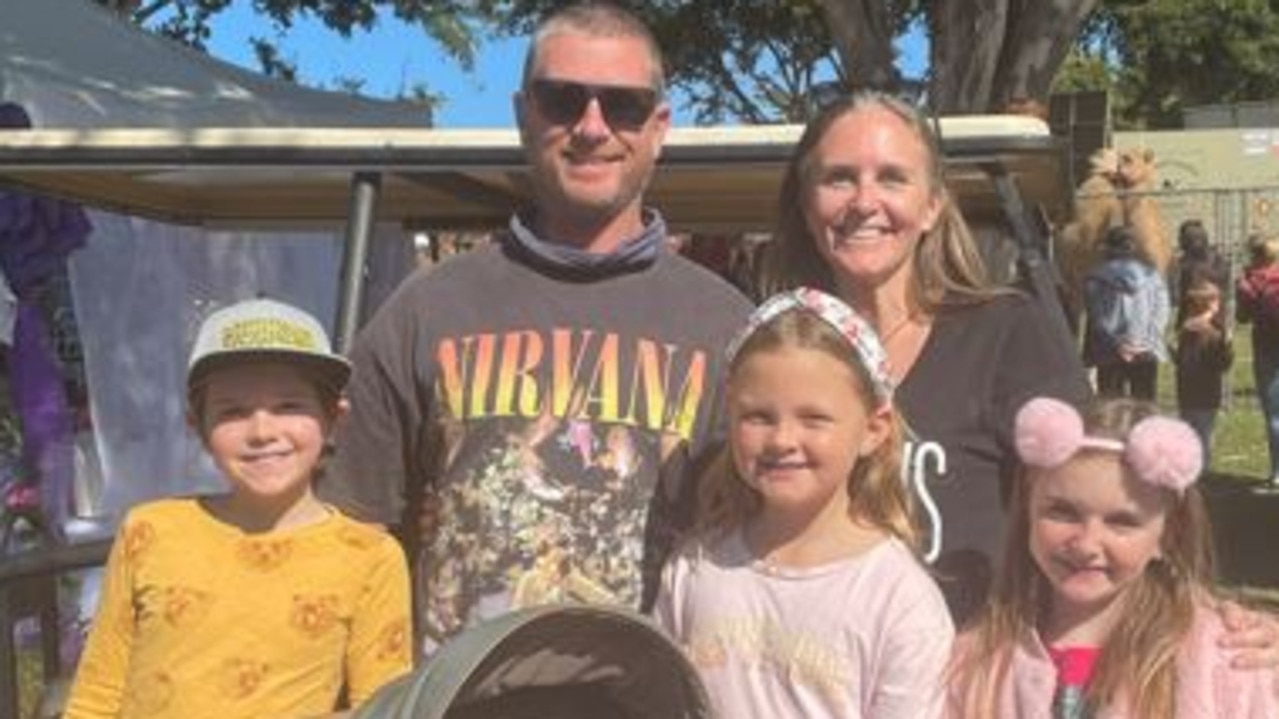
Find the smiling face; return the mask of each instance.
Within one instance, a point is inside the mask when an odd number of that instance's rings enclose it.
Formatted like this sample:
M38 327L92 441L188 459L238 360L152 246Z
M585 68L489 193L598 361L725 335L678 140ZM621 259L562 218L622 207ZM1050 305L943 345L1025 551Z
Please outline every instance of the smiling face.
M832 270L842 295L849 298L893 284L905 288L913 271L911 259L923 234L935 225L943 205L941 193L931 177L929 151L921 137L902 117L885 107L873 104L856 107L833 121L810 153L805 171L805 224L818 252Z
M295 367L284 364L255 363L236 365L211 372L205 383L196 421L207 451L231 486L233 497L259 505L285 508L310 495L312 477L338 410L326 410L315 385Z
M1052 613L1056 616L1101 616L1121 594L1142 576L1150 562L1160 556L1167 512L1164 491L1129 476L1118 454L1106 452L1083 452L1056 469L1033 471L1030 476L1030 548L1033 558L1053 588Z
M567 242L591 251L608 252L640 230L642 193L653 171L670 119L669 105L660 101L646 120L638 124L610 124L601 105L607 98L593 97L574 120L561 121L559 109L539 107L539 96L527 89L516 95L516 112L533 177L533 189L537 197L539 230L551 241ZM527 87L540 80L603 87L652 90L659 71L644 39L622 35L593 35L567 29L543 37L530 69Z
M791 518L848 521L850 499L847 487L858 459L870 454L888 437L891 421L887 407L868 413L865 393L852 369L840 359L820 350L783 346L755 351L743 357L733 371L728 388L731 454L739 476L761 496L764 514Z

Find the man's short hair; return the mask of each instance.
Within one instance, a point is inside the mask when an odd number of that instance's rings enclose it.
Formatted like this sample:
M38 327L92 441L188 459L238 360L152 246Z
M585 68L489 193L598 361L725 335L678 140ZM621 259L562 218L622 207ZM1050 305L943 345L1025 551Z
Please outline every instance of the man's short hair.
M521 87L528 87L540 47L546 38L564 32L572 32L594 37L616 37L635 38L644 42L648 49L653 68L652 88L662 97L665 92L664 61L660 47L648 26L631 12L617 5L606 2L582 2L559 9L541 22L532 37L525 59Z

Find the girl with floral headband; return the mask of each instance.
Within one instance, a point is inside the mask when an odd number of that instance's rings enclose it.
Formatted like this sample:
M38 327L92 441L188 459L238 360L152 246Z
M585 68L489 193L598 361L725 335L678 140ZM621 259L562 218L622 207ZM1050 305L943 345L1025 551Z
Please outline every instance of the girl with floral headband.
M701 674L718 716L737 718L940 718L944 705L943 679L954 630L942 595L917 558L918 537L908 492L901 479L902 427L891 401L893 386L882 344L867 323L839 299L802 287L776 296L761 305L729 348L728 402L729 446L702 481L697 533L666 567L656 609L657 620L679 641Z
M1217 719L1279 717L1279 702L1272 672L1231 670L1228 653L1217 644L1225 630L1209 584L1212 573L1211 533L1204 503L1194 484L1202 469L1202 447L1190 425L1157 414L1153 404L1119 399L1098 401L1082 419L1071 405L1041 397L1026 404L1017 414L1013 434L1026 481L1016 482L1003 568L987 611L958 639L949 684L950 717L966 719Z

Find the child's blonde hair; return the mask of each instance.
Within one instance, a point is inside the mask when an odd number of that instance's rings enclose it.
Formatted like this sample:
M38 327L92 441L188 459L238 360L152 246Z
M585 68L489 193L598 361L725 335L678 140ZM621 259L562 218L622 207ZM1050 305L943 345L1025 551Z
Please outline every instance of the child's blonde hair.
M1126 701L1127 716L1137 719L1165 719L1174 715L1178 647L1191 630L1196 606L1205 599L1213 571L1211 531L1204 501L1193 483L1180 492L1165 488L1166 514L1159 558L1150 562L1144 573L1117 601L1123 602L1120 615L1105 642L1085 695L1089 717L1102 708ZM962 701L962 719L985 719L995 714L999 694L1008 677L1012 651L1034 632L1050 607L1052 587L1030 553L1032 471L1024 467L1013 491L1011 518L1005 543L1002 571L997 577L990 602L971 627L970 642L953 662L949 678L951 694ZM1095 402L1084 414L1084 428L1088 436L1124 441L1138 421L1159 414L1156 406L1148 402L1126 399L1106 399ZM1125 474L1133 472L1125 462Z
M916 551L919 543L912 502L901 476L901 460L904 431L899 415L890 405L891 420L888 436L874 452L858 461L848 479L851 519L868 523L899 538ZM860 356L845 337L828 322L809 311L794 309L782 313L753 330L733 356L727 377L730 387L739 367L750 355L787 348L809 349L823 352L845 364L856 378L857 392L868 412L878 408L882 401L875 393L872 379ZM715 538L740 527L761 508L761 499L757 491L745 482L734 465L730 448L725 447L702 476L699 490L698 533Z

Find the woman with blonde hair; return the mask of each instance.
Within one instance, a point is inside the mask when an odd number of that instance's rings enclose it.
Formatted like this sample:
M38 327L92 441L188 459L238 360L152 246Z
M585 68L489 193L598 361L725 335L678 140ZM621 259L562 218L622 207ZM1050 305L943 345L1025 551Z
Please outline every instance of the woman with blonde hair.
M1011 449L1012 416L1028 396L1049 395L1077 402L1090 394L1077 352L1032 297L991 284L966 223L944 183L942 154L930 123L904 101L879 92L858 92L827 107L808 125L787 168L780 197L778 230L765 259L763 282L769 292L807 284L834 293L864 316L882 337L898 386L896 400L909 429L906 473L920 496L932 531L925 545L954 616L961 621L982 605L992 572L1015 462Z

